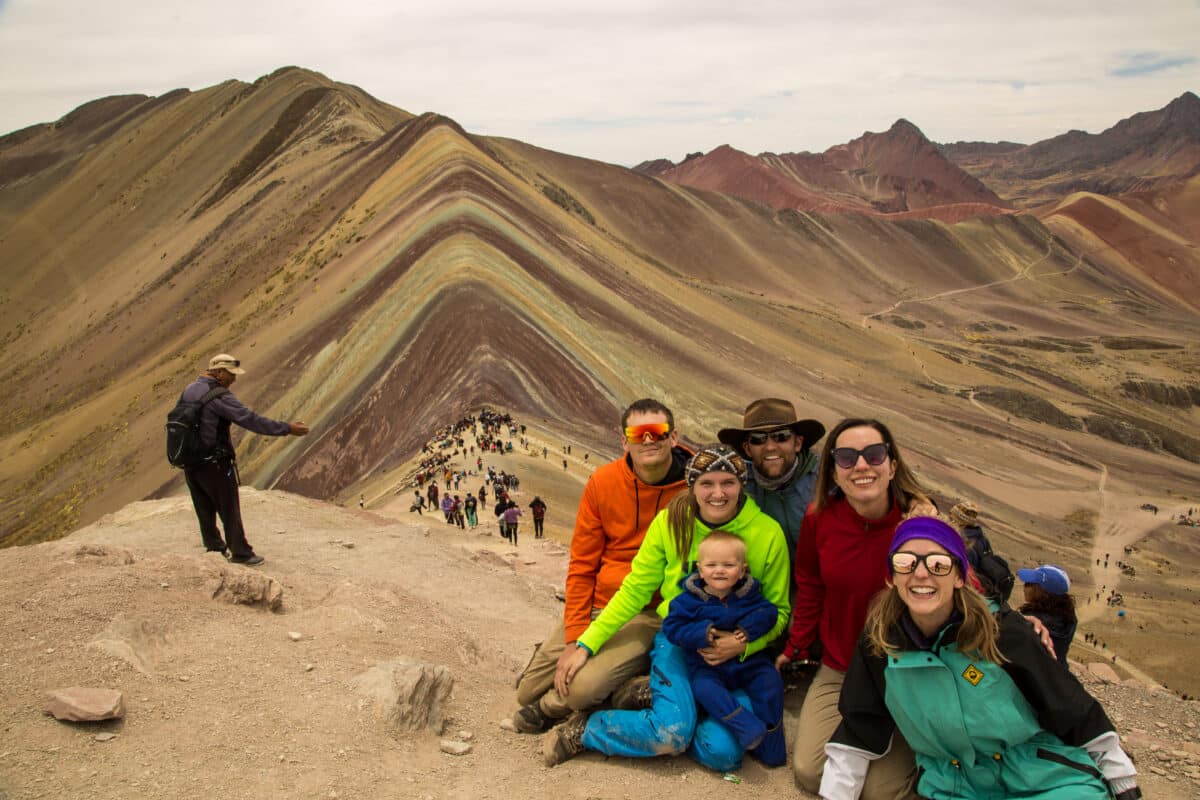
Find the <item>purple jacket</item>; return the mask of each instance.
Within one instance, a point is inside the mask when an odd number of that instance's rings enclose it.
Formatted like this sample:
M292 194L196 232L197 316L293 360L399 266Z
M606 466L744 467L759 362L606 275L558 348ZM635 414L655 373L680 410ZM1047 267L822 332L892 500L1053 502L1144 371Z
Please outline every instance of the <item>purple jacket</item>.
M515 506L504 509L503 517L504 522L508 524L516 524L519 522L519 518L523 513L520 508Z
M245 406L230 392L210 400L202 410L200 420L200 436L202 444L226 452L231 459L234 454L230 433L231 425L235 423L241 427L256 433L277 436L290 434L289 423L270 419L256 414ZM190 402L198 401L210 390L219 385L216 380L207 376L200 376L196 381L186 387L183 393L183 400Z

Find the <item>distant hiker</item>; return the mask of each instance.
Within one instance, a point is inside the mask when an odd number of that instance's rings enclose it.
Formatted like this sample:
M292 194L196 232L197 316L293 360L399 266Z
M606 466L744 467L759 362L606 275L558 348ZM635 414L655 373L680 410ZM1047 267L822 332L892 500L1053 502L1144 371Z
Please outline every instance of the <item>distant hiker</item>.
M999 604L1008 602L1015 584L1015 578L1007 561L995 553L990 542L984 533L978 516L979 510L972 502L961 502L951 508L949 514L951 522L959 529L965 541L967 557L971 568L979 579L982 586L983 594Z
M1020 613L1038 618L1050 632L1057 660L1065 666L1067 662L1067 654L1077 627L1077 618L1074 599L1070 593L1070 581L1067 572L1059 566L1047 564L1034 568L1018 570L1017 574L1023 584L1025 602L1020 608Z
M478 502L475 496L468 493L464 501L464 509L467 525L471 528L478 526L477 511L477 506Z
M410 512L415 511L420 515L421 515L426 502L424 496L422 496L419 490L415 490L413 503L410 507Z
M359 503L360 509L364 509L365 507L365 495L360 495L360 498Z
M517 731L537 734L576 711L594 708L632 677L646 674L649 661L647 654L661 623L651 609L637 614L614 634L606 646L576 673L568 695L561 695L554 687L555 672L576 648L577 639L618 590L653 518L685 486L684 467L691 453L680 445L671 410L654 399L641 399L626 407L620 419L623 456L596 469L587 481L577 511L566 578L564 616L542 641L518 682L517 699L521 707L512 718Z
M494 507L494 515L498 518L500 531L500 535L506 539L510 539L507 522L504 518L504 513L508 505L507 496L497 493L497 501Z
M830 740L818 794L831 800L858 797L875 764L903 737L916 753L916 790L921 797L975 800L998 797L1136 800L1142 796L1137 787L1136 770L1104 710L1067 669L1056 667L1025 620L1006 606L994 613L992 604L969 585L964 544L956 529L934 517L913 517L898 524L886 555L889 582L874 603L845 675L840 722Z
M439 506L439 489L436 481L432 481L428 487L427 494L428 503L431 511L436 510Z
M543 457L545 460L548 456L548 448L544 446L543 445L542 451Z
M453 524L453 510L454 506L453 499L448 491L443 497L441 503L441 509L444 515L445 521L449 524Z
M201 443L210 453L199 465L185 468L184 473L198 520L204 546L209 551L227 553L232 562L250 565L262 564L264 559L256 554L246 538L240 512L239 479L230 431L232 423L255 433L276 436L305 436L310 430L304 423L277 421L258 415L243 405L228 389L244 371L239 360L228 354L220 354L211 359L205 372L183 390L181 401L197 402L218 387L227 390L203 404L199 419ZM224 529L224 540L216 524L217 515Z
M722 634L738 637L745 643L769 634L779 620L779 610L763 596L760 582L748 574L745 542L733 533L715 529L697 546L694 570L681 581L681 591L671 602L662 630L668 641L682 649L695 701L734 735L741 747L769 766L783 766L787 757L783 724L784 683L770 653L764 649L743 659L736 658L710 666L701 654ZM741 689L749 699L750 709L742 707L732 691Z
M452 508L452 514L453 522L461 529L465 529L464 513L463 509L462 502L458 495L455 495L453 499Z
M514 546L518 544L518 538L519 518L524 514L515 501L508 501L505 509L503 512L503 518L508 530L508 537Z
M543 539L543 534L544 519L547 508L546 503L541 500L540 496L536 496L529 505L534 523L535 539Z
M763 596L777 608L776 619L769 631L756 639L714 631L713 641L699 653L712 666L745 659L765 649L786 627L788 612L787 542L779 525L741 493L747 475L744 459L725 444L714 444L700 449L684 468L689 491L676 495L651 523L629 573L603 612L590 623L555 675L555 689L565 696L573 687L573 678L594 654L600 658L624 624L660 596L655 612L663 617L681 593L680 579L696 559L696 547L718 527L739 537L745 544L749 571L761 584ZM716 717L698 715L683 651L659 631L650 654L649 692L622 704L614 695L615 710L577 713L544 737L543 762L551 767L588 749L611 755L651 757L689 752L702 765L721 772L739 768L745 750ZM782 717L766 721L769 728L782 725Z
M787 537L789 556L789 570L794 561L804 513L812 499L819 459L811 447L825 435L825 425L814 419L799 420L793 403L783 399L763 398L751 402L745 409L741 428L728 428L718 431L718 439L752 462L744 493L754 499L760 509L778 522Z
M566 471L568 467L568 463L567 459L563 459L562 462L563 467L564 471Z

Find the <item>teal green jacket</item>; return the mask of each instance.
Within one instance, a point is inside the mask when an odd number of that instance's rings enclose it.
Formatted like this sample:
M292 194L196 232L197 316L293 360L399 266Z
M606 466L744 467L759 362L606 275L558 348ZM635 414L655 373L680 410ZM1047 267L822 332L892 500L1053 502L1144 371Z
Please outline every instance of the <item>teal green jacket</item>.
M667 521L666 508L653 519L620 589L577 641L593 653L598 651L612 635L650 603L657 590L663 598L656 610L660 617L666 618L671 600L681 592L679 581L692 571L698 545L713 530L699 520L695 523L691 550L686 564L680 561ZM717 528L738 536L746 543L749 572L760 583L763 596L775 606L778 612L776 624L767 634L747 644L743 659L761 650L783 631L790 617L789 594L790 568L786 540L779 524L760 510L753 500L747 497L742 508L733 519Z
M843 718L828 747L827 774L841 762L836 749L878 754L885 752L893 731L898 728L914 751L920 774L917 791L926 798L974 800L1037 798L1045 800L1106 800L1109 794L1099 767L1083 746L1114 729L1099 703L1042 646L1028 622L1009 609L999 613L1001 651L1009 660L1001 666L960 652L954 638L958 623L950 623L926 649L916 645L907 625L898 626L892 639L903 646L893 657L874 656L864 635L847 673L838 706ZM827 775L821 795L840 796L830 788L837 782Z

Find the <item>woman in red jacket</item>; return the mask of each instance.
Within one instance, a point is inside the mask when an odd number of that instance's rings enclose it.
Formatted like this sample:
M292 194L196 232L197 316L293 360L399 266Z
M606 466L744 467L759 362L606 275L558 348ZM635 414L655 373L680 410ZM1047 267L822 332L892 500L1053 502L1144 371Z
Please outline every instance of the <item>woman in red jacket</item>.
M887 554L897 523L917 509L933 514L932 504L906 464L888 428L877 420L845 419L826 437L813 499L802 524L793 573L797 591L789 640L776 665L810 658L816 641L822 646L821 663L802 706L793 755L793 767L799 787L817 793L825 760L825 746L841 721L838 701L845 673L865 623L870 600L888 583ZM914 798L915 760L909 745L897 734L890 753L872 763L862 793L864 800Z

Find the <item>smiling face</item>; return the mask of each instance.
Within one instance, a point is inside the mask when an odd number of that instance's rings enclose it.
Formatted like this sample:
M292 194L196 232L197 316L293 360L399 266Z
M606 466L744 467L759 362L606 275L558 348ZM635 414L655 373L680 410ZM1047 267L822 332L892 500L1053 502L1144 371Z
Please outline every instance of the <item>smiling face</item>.
M951 573L940 577L931 574L926 564L918 560L913 571L906 574L893 573L893 582L900 598L907 607L911 618L925 635L931 636L937 632L949 618L954 607L954 590L965 586L957 561ZM927 539L911 539L900 547L901 552L924 556L935 553L948 555L947 551L937 543Z
M737 514L738 502L741 492L741 483L735 475L722 471L714 471L701 474L694 482L692 489L697 504L699 516L710 525L720 525L730 520Z
M729 594L737 583L747 573L744 555L745 546L737 546L741 543L718 539L706 539L699 545L696 566L705 583L706 590L714 596L723 598Z
M791 430L785 427L771 432L765 436L765 442L756 445L748 438L743 440L742 448L746 456L752 461L755 472L759 475L772 480L777 479L791 469L803 447L803 438L793 434L786 441L780 442L774 441L781 434L791 434Z
M895 463L889 455L879 466L871 466L861 454L850 469L832 465L834 482L839 487L854 510L866 519L879 519L886 515L890 507L889 487L896 470ZM858 426L845 429L839 434L835 443L836 448L850 448L861 450L871 445L883 443L884 438L881 432L870 426Z

